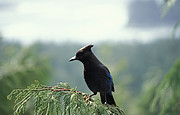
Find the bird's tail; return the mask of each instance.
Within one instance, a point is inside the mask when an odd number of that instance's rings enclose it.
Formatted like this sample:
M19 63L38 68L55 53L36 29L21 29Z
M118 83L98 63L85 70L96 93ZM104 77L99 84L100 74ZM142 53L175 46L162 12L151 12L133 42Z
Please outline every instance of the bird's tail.
M105 102L110 105L112 105L116 106L116 104L113 97L112 92L108 93L100 93L101 100L102 104L105 104Z

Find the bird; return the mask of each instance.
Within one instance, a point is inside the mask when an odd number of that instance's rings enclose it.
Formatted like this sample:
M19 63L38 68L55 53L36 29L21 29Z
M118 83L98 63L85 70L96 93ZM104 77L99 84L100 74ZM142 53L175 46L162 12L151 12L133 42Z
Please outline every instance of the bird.
M93 94L89 96L91 97L97 94L98 93L100 93L101 103L103 104L107 104L116 106L116 104L112 94L113 91L114 93L114 85L112 77L108 68L98 60L98 59L94 54L91 49L94 45L90 44L81 48L77 51L76 55L69 59L70 63L72 61L77 60L83 63L84 67L84 78L86 83L88 87L93 93Z

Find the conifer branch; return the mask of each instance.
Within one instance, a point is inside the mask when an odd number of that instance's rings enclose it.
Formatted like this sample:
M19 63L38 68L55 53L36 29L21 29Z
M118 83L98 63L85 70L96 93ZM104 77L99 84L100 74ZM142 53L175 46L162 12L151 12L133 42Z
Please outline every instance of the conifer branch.
M11 92L11 94L9 94L7 98L10 100L15 97L15 101L14 112L15 115L19 115L21 112L24 113L26 109L27 102L29 102L31 98L33 99L34 107L34 114L36 115L40 114L53 115L57 115L61 114L66 115L67 113L70 114L88 114L86 113L93 114L112 114L125 115L123 111L118 107L117 106L105 105L101 104L100 100L90 98L88 94L75 90L77 89L72 88L66 83L60 83L53 87L54 86L46 86L41 84L37 81L36 80L36 84L33 84L24 89L16 89Z

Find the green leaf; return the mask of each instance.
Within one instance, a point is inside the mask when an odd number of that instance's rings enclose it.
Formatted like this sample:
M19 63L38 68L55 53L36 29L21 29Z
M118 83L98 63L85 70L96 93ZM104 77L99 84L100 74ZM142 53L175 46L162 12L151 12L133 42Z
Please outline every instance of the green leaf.
M33 84L29 86L28 85L26 89L18 89L14 90L9 94L7 98L11 100L14 96L16 98L15 103L16 103L14 107L14 113L15 115L19 115L20 113L24 113L26 110L27 102L31 99L29 98L33 98L34 108L34 114L37 115L52 115L57 114L55 115L64 114L64 115L71 114L114 114L116 113L121 115L122 114L118 111L121 110L117 107L114 107L109 105L105 105L101 104L100 100L96 100L92 99L88 101L84 99L84 95L87 98L89 98L87 94L79 92L74 88L70 89L70 86L66 83L60 83L56 86L52 87L53 86L45 86L36 81L36 84Z

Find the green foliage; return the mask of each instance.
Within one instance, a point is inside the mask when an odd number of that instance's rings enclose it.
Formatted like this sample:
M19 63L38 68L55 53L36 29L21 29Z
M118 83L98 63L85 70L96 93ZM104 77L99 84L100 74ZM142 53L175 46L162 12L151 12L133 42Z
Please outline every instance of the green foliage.
M142 88L141 94L137 100L136 101L136 102L138 106L138 108L136 108L137 113L135 114L138 115L144 115L142 114L146 113L146 115L157 115L160 111L158 103L157 102L156 108L157 109L152 111L151 108L150 110L152 102L154 98L156 95L155 89L157 88L161 80L162 74L162 72L160 68L153 68L153 70L148 72L146 75L146 80L143 85Z
M176 38L175 37L175 35L180 24L180 19L179 19L174 26L173 29L171 36L172 39Z
M179 115L180 111L180 79L180 57L173 66L169 73L167 74L161 83L158 87L156 91L156 95L153 100L152 107L153 110L158 110L157 105L160 106L160 111L159 115Z
M164 0L164 4L162 8L162 12L161 17L164 18L167 14L170 9L175 5L176 1L177 0ZM175 35L179 26L180 22L180 19L178 19L174 26L171 34L171 38L174 39L175 37Z
M23 88L32 83L37 79L44 83L47 81L50 75L50 70L49 65L45 59L37 57L36 54L27 48L22 49L21 46L15 43L9 43L2 41L0 41L0 57L1 55L0 62L0 87L2 88L0 91L0 113L4 115L9 115L13 113L12 109L13 105L13 102L7 101L7 95L15 88ZM30 113L31 112L27 112L26 114Z
M100 44L96 44L93 50L97 56L110 70L112 74L114 82L115 87L115 91L113 94L116 102L123 110L126 114L141 115L145 113L148 115L157 115L160 111L160 106L158 103L154 106L157 108L152 111L151 106L153 100L156 94L155 90L158 86L164 75L166 75L168 71L172 66L175 60L180 57L180 39L166 39L164 40L159 40L149 43L143 44L136 42L132 44L122 43L113 43L105 42ZM68 59L73 56L78 49L83 46L82 44L64 43L57 44L53 43L36 43L28 47L29 48L25 47L13 42L6 42L0 39L0 87L4 87L0 91L0 113L4 115L11 115L13 112L13 97L12 101L8 101L6 97L13 89L20 88L24 88L28 85L32 84L36 80L37 80L44 84L50 83L51 84L59 82L68 82L73 87L77 87L77 90L84 92L88 92L89 90L86 85L83 78L82 71L83 67L80 62L69 63ZM33 98L32 96L26 104L26 110L24 114L29 115L33 113L35 107L33 107ZM61 102L61 111L57 114L63 113L64 107ZM52 80L47 79L51 76ZM51 73L49 76L49 71L53 71ZM63 97L59 100L63 101ZM98 96L94 96L98 98Z
M15 115L19 115L21 112L24 113L26 109L27 102L32 98L33 99L34 107L34 114L37 115L55 115L64 114L62 115L71 114L82 114L80 115L89 114L89 115L96 114L100 115L102 114L106 115L111 114L124 115L124 112L118 107L108 105L104 105L98 100L93 99L88 96L87 94L80 92L73 88L71 89L69 85L66 83L60 83L53 87L43 85L36 81L36 83L31 85L24 89L16 89L12 91L10 95L7 97L10 101L13 97L17 98L15 100L14 113Z
M164 3L166 4L163 5L161 17L164 17L173 5L175 4L176 0L164 0Z

